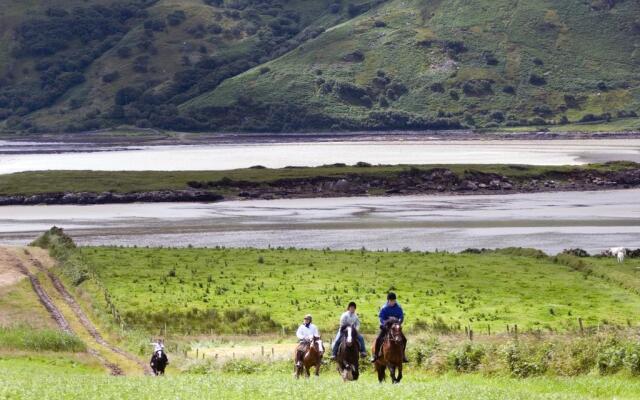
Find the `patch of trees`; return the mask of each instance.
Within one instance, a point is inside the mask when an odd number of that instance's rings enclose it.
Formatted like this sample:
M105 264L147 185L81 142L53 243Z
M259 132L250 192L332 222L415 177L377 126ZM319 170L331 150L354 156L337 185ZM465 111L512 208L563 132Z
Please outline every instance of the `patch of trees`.
M390 102L396 100L403 95L408 92L408 88L401 82L388 75L384 71L379 70L369 84L363 87L349 82L335 81L326 82L323 78L316 79L316 84L321 94L327 95L332 93L343 102L352 105L370 108L377 102L382 107L388 107Z
M392 111L372 111L363 119L334 118L296 104L263 104L244 99L229 107L211 107L190 111L188 121L191 125L191 129L201 130L254 131L273 132L329 129L344 130L429 129L459 129L463 125L455 118L429 118L404 112ZM181 124L186 123L184 119L168 121L167 129L178 129L174 124Z
M489 95L494 93L492 88L493 80L479 79L477 80L471 80L467 81L462 85L462 89L465 95L470 96L479 97Z
M510 85L507 85L503 87L502 92L508 94L513 95L517 92L516 91L514 87Z
M498 65L499 62L495 55L492 52L486 51L484 52L483 52L482 56L486 64L489 65L493 66Z
M145 8L156 2L148 0L135 0L127 2L123 1L113 3L107 6L97 5L78 7L68 10L50 8L41 16L26 20L15 29L15 43L11 56L18 58L34 58L34 69L39 76L24 79L18 82L13 81L0 88L0 107L5 110L3 114L5 118L11 115L23 115L50 105L71 88L84 82L85 78L83 72L94 60L115 46L129 28L130 21L145 18L147 14ZM118 79L115 75L106 76L106 81Z
M579 122L594 122L603 121L607 122L611 121L612 117L610 113L596 114L589 113L587 114L586 114L581 118Z
M346 82L336 82L334 86L334 91L339 98L343 101L350 104L367 107L372 107L372 100L368 93L366 89L358 86L354 84Z
M16 45L12 52L16 57L31 56L48 56L69 48L70 43L78 41L85 45L93 41L101 41L115 34L124 34L128 29L125 22L133 18L141 18L147 15L145 9L152 1L135 1L129 3L117 2L108 6L96 5L88 7L76 7L69 12L57 9L49 9L46 13L46 18L36 18L27 20L15 29Z
M356 50L352 52L345 54L342 58L343 61L350 62L360 62L364 61L365 57L364 53L360 50Z
M444 93L445 90L443 84L438 82L430 85L430 90L433 92L440 93Z
M533 108L533 112L537 115L541 117L548 117L552 115L553 111L548 105L544 104L542 105L538 105Z
M564 100L566 107L572 109L576 109L580 107L580 103L585 99L580 99L576 98L576 96L569 94L565 94L564 96Z
M417 42L417 44L422 47L431 47L435 45L439 46L442 50L444 52L454 59L457 59L459 54L466 52L468 50L463 41L455 40L440 40L428 39Z
M186 19L186 15L184 11L182 10L175 10L168 14L166 18L167 22L170 26L177 26L183 23Z
M170 82L160 90L155 90L154 86L144 85L137 87L143 91L139 96L127 96L116 99L113 108L107 118L114 122L135 124L139 126L149 124L170 129L211 129L206 121L201 121L190 115L181 115L174 107L202 93L215 89L222 81L286 53L306 41L319 35L324 30L303 28L300 15L285 8L285 2L281 0L262 0L258 1L209 2L206 3L223 9L216 18L219 22L224 14L229 18L243 18L242 22L228 30L216 21L206 27L198 28L189 33L194 35L209 34L220 34L232 37L253 33L252 48L247 51L238 51L234 48L224 51L219 51L214 55L201 57L198 61L193 63L189 60L183 64L184 68L176 72ZM134 69L141 73L151 70L148 65L148 58L137 58L134 63ZM147 20L146 22L150 29L154 29ZM205 47L201 54L208 53ZM230 32L237 28L237 33ZM260 72L267 73L267 69Z

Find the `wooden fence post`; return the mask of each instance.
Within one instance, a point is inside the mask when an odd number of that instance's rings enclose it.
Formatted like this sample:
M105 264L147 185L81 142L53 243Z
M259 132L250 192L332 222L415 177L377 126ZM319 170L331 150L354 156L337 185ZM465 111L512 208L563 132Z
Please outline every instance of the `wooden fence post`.
M580 330L580 334L582 335L584 334L584 330L582 318L580 317L579 316L578 321Z

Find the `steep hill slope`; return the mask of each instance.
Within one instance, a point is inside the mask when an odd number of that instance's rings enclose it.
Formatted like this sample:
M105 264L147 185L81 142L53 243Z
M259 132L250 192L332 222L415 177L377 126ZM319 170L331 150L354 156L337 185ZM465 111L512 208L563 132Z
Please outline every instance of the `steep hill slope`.
M184 130L234 130L263 131L345 129L399 129L536 125L633 117L640 107L640 3L630 0L453 0L449 1L429 0L120 0L55 0L46 4L13 0L0 13L0 125L6 130L85 130L123 125Z

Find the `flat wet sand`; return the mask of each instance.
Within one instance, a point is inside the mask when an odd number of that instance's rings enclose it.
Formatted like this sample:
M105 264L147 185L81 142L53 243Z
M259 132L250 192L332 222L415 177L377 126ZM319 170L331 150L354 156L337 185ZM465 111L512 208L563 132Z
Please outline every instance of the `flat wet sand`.
M169 146L145 146L113 148L108 151L85 151L80 147L72 151L67 146L45 154L38 154L39 144L20 151L0 154L0 174L39 170L167 170L227 170L260 165L271 168L282 168L288 166L315 166L337 163L354 164L361 161L373 164L492 164L497 163L543 165L571 165L619 160L640 162L640 139L549 140L545 141L521 140L484 140L450 141L404 140L397 138L393 140L368 141L261 143L252 143Z
M595 253L612 246L640 247L640 190L630 190L466 196L422 196L233 201L207 204L191 203L124 204L80 206L14 206L0 207L0 243L25 244L51 225L64 226L80 244L104 245L173 246L288 247L350 249L362 248L398 250L408 247L415 250L444 250L457 251L470 247L534 247L553 253L572 247L581 247Z

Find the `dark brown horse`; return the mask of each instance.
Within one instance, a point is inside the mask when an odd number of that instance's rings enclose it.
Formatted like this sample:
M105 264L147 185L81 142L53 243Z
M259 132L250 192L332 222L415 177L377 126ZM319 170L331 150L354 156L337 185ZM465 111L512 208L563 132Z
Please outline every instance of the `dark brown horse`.
M315 366L315 375L319 376L322 359L325 349L322 341L320 337L316 336L309 342L300 344L296 350L295 355L295 362L294 373L296 378L298 378L304 373L306 377L310 377L310 368ZM298 361L301 361L301 365L298 367ZM301 351L303 353L300 358L299 354Z
M341 342L338 348L336 359L337 365L337 369L344 381L356 381L359 377L359 355L361 350L358 338L358 333L354 326L347 325L341 328Z
M401 323L396 320L388 324L388 328L381 349L381 354L374 364L378 375L379 382L383 382L386 378L386 370L388 367L393 384L398 383L402 380L402 371L404 355L404 336L402 332ZM375 344L373 350L375 353Z

